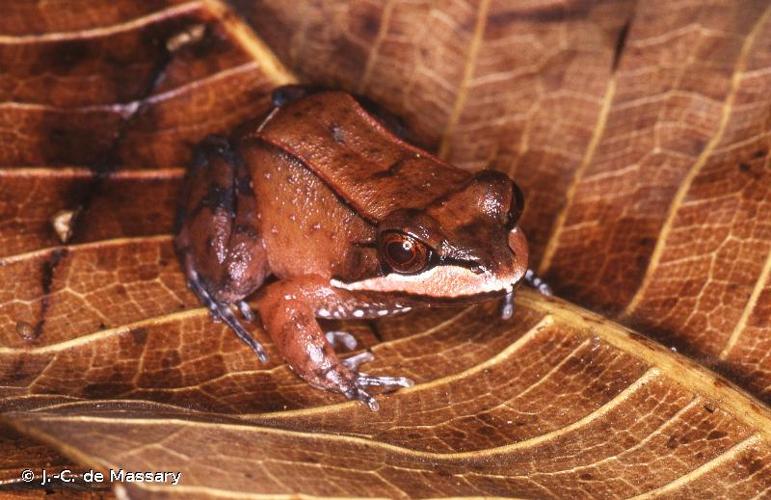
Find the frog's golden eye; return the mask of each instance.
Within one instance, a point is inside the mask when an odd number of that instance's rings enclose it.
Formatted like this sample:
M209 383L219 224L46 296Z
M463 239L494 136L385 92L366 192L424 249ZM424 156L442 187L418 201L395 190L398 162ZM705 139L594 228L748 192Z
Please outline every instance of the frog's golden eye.
M379 247L381 256L384 261L392 270L402 274L415 274L427 268L432 259L432 252L428 246L414 238L406 234L395 231L389 231L381 234Z
M516 225L524 210L524 195L523 193L517 184L512 182L512 198L508 214L508 219L507 224L510 229Z

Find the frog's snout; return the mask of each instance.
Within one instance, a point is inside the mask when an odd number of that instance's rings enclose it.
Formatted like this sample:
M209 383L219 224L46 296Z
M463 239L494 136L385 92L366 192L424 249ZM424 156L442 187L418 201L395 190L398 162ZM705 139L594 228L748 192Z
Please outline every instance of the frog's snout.
M509 232L508 239L508 244L513 254L514 259L513 264L513 269L519 280L523 277L528 265L529 252L527 240L522 230L517 225Z

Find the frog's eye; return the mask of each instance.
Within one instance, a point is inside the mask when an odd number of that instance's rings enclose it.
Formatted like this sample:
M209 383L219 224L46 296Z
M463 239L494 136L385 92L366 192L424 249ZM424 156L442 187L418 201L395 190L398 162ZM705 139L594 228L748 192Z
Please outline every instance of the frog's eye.
M381 234L379 247L382 258L391 269L402 274L414 274L424 270L428 266L432 259L432 252L428 246L414 238L406 234L395 231L389 231Z
M524 194L516 183L512 182L512 198L510 208L509 208L507 224L510 229L514 227L517 223L524 210Z

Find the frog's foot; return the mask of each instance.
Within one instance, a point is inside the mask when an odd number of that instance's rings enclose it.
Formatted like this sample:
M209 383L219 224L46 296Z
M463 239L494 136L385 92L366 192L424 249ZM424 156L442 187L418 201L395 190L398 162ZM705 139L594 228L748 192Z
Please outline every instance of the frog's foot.
M342 392L348 399L361 401L367 405L371 411L379 411L379 404L375 398L367 392L367 387L385 387L387 392L403 388L413 387L414 383L411 379L404 377L380 376L375 376L364 373L360 373L355 372L353 380Z
M361 364L374 360L374 355L369 351L365 351L342 360L342 364L351 370L356 371Z
M405 388L413 386L414 382L410 379L406 377L380 376L374 376L362 372L358 372L359 365L373 360L374 356L369 350L344 359L342 363L345 367L349 369L353 377L345 381L341 387L343 394L349 399L355 399L364 402L373 411L377 411L379 407L378 401L365 390L369 387L383 387L388 388L386 392L395 390L399 388Z
M514 306L514 298L515 292L513 288L505 295L502 302L501 311L501 318L504 320L509 320L513 316L515 307Z
M534 288L540 293L547 296L551 296L553 293L551 287L541 278L536 274L534 270L527 268L524 278L529 285Z
M250 322L254 322L256 318L248 303L242 300L237 302L236 304L242 316L246 321Z
M533 269L528 268L524 276L524 280L532 287L536 289L541 295L550 296L553 294L551 287L541 278L537 275ZM504 297L501 308L501 318L504 320L508 320L513 316L515 308L514 304L515 290L513 287Z
M343 331L327 331L325 334L326 339L331 345L337 349L341 346L345 347L346 350L351 351L357 348L358 343L354 336L347 332Z
M189 286L209 310L215 322L223 321L235 332L237 336L255 352L262 363L268 362L268 356L260 342L253 338L251 334L245 330L231 310L228 304L216 301L206 290L203 286L196 272L191 270L190 275ZM254 317L246 302L240 301L237 305L246 318L243 306L245 306L253 321Z

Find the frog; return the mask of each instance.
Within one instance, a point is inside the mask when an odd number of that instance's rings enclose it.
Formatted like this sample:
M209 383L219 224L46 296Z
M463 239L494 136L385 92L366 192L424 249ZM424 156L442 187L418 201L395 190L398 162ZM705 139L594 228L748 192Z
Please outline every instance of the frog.
M372 390L387 392L412 386L414 380L403 376L372 375L359 369L374 358L370 349L343 359L336 350L356 348L356 338L346 331L323 331L318 320L372 320L406 313L414 309L503 298L502 318L512 318L514 293L525 280L547 295L551 290L528 266L528 242L518 223L524 209L524 195L515 182L504 173L490 169L472 172L452 165L415 145L393 127L393 115L374 112L355 96L343 91L290 85L273 91L270 111L263 117L247 122L228 135L210 135L199 146L184 179L173 242L189 286L217 321L223 322L265 363L268 359L265 348L242 324L259 321L280 355L292 371L315 388L342 394L377 411L380 406Z

